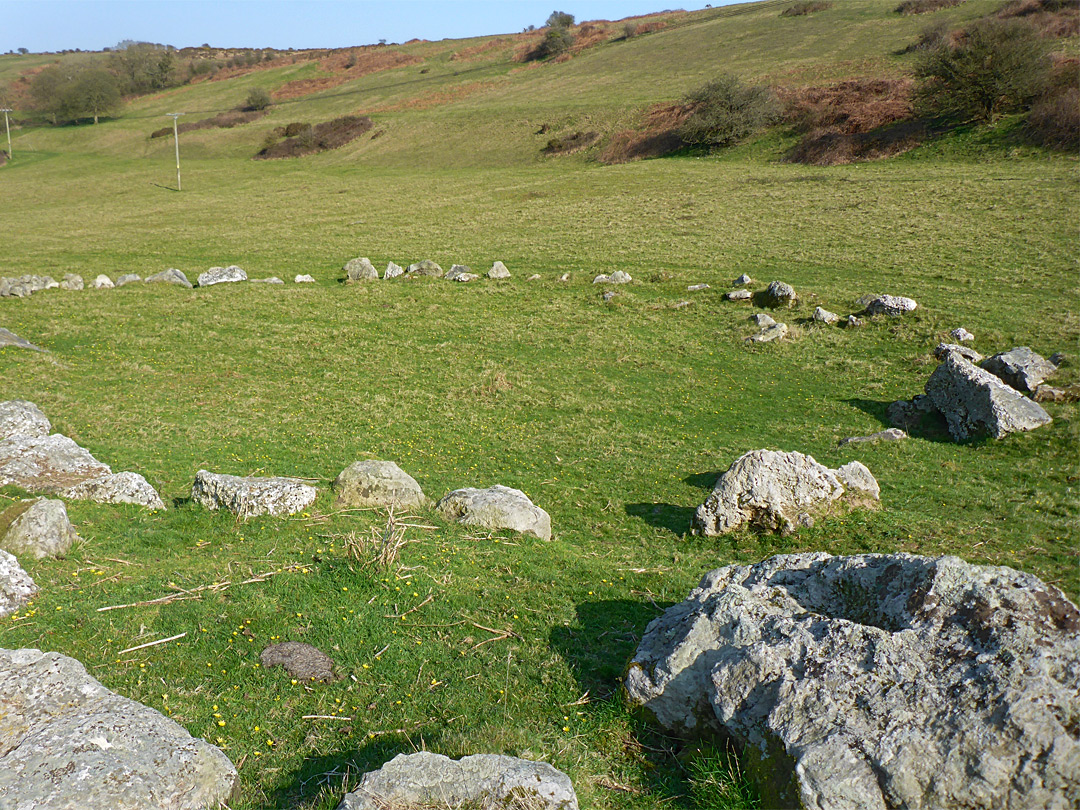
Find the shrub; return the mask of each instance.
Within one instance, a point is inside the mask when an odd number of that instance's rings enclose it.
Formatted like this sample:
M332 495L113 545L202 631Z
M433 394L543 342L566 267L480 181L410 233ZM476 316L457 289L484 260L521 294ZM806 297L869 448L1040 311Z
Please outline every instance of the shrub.
M534 59L542 59L558 55L568 50L574 42L573 35L564 27L552 27L547 32L533 54Z
M301 122L290 122L284 129L283 133L285 137L295 137L311 129L311 125L309 123Z
M244 104L244 109L254 111L264 110L272 104L271 96L266 89L257 87L250 90Z
M977 21L963 31L956 42L946 42L928 51L918 63L915 74L920 83L916 93L917 105L924 113L963 120L991 121L1002 114L1023 110L1042 92L1048 80L1050 64L1042 41L1030 26L1020 21L987 18Z
M895 9L896 13L904 15L911 15L935 12L941 9L957 6L966 1L964 0L904 0Z
M623 39L630 39L638 34L638 24L631 22L626 22L623 27Z
M560 11L553 11L546 21L545 26L551 28L561 28L566 29L574 25L575 19L574 15Z
M812 13L827 10L833 6L833 2L824 2L820 1L814 2L808 0L803 2L798 2L782 11L780 16L785 17L792 17L808 15Z
M722 147L733 145L758 130L778 120L780 115L780 107L772 91L762 85L745 85L737 77L726 75L716 79L689 94L685 99L694 110L680 127L679 136L688 144Z

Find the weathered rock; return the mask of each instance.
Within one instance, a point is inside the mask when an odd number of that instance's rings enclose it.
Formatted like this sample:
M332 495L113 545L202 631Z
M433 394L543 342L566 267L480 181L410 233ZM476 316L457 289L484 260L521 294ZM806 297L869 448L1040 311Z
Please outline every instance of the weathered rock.
M757 334L744 339L746 343L764 343L771 342L783 339L788 333L788 326L784 323L775 323L765 327Z
M549 540L551 535L550 518L547 512L534 505L526 495L519 490L498 485L486 489L464 488L450 492L437 503L436 507L446 519L472 526L477 526L493 530L508 529L515 532L532 535L543 540Z
M38 591L37 586L27 573L20 567L16 558L0 548L0 619L20 610ZM3 727L3 722L0 718L0 731ZM1 741L0 743L0 751L4 750ZM0 733L0 741L4 738L1 731ZM2 784L2 773L0 773L0 784ZM0 756L0 763L4 762L2 756ZM4 704L0 698L0 705ZM0 799L4 794L0 793Z
M934 355L939 361L944 360L947 354L953 352L973 363L979 364L984 357L972 348L956 344L939 343L934 350Z
M609 275L603 274L599 275L594 278L593 283L622 284L630 283L633 280L629 273L621 270L617 270Z
M26 297L32 294L34 291L28 283L21 282L17 279L3 278L0 281L0 297Z
M115 283L115 287L121 287L127 284L142 281L141 277L138 274L132 273L123 274L118 277Z
M486 274L489 279L507 279L511 277L511 275L502 261L495 261L492 266Z
M63 280L60 283L60 288L69 291L80 291L84 289L84 281L80 275L71 273L66 273Z
M687 288L688 291L702 291L710 288L710 285L703 283L696 284L690 285Z
M854 443L876 443L880 441L892 442L908 438L908 434L903 430L896 428L891 428L869 435L848 437L840 441L839 446L843 446Z
M519 808L533 810L578 810L578 800L568 776L545 763L505 756L484 754L468 756L456 761L427 751L411 754L400 754L377 771L364 774L355 791L345 795L337 810L377 810L436 807L452 809L466 807L487 810Z
M1080 401L1080 384L1074 384L1061 388L1057 388L1045 384L1038 386L1032 398L1037 402L1055 402L1064 403Z
M41 352L46 352L47 350L41 348L20 337L6 328L0 328L0 348L11 346Z
M886 410L886 418L889 423L902 431L910 432L918 428L924 418L937 410L932 401L926 394L920 394L909 400L900 400L892 402Z
M43 436L12 436L0 442L0 485L14 484L27 491L54 494L83 481L111 474L111 468L95 459L87 450L60 433Z
M391 261L388 263L383 275L383 279L392 279L404 275L405 271L402 267Z
M975 336L963 327L958 327L960 328L953 329L950 333L954 340L961 342L969 342L975 340Z
M297 274L294 279L294 283L315 283L315 279L309 274Z
M290 641L267 646L261 653L260 661L263 668L281 666L294 678L304 681L316 681L329 682L341 679L334 672L335 663L329 656L310 644Z
M926 393L935 407L945 415L950 433L955 440L962 441L975 436L984 435L1000 438L1012 432L1032 430L1051 422L1051 418L1042 407L1007 385L991 373L978 367L954 353L949 353L931 376L926 385Z
M526 278L526 281L531 281L540 280L541 278L540 274L532 274Z
M913 299L904 297L888 295L880 295L875 297L866 304L864 312L869 315L881 315L898 316L913 311L917 308L917 304Z
M730 301L742 301L749 302L752 298L752 294L750 290L746 289L739 289L741 290L736 290L726 293L725 298Z
M436 262L426 259L420 262L410 265L407 271L408 275L416 275L434 277L442 277L445 271Z
M231 265L227 267L211 267L205 272L199 275L197 281L199 287L203 287L210 286L221 283L229 283L247 281L248 277L245 271L241 268L235 265Z
M813 515L829 512L842 498L850 505L878 499L876 481L863 465L853 462L857 467L845 464L843 475L822 465L810 456L797 452L757 450L742 455L718 479L712 493L695 512L692 528L694 534L712 536L732 532L747 523L759 529L789 533L798 527L813 525ZM846 494L846 488L856 490Z
M47 436L51 429L51 423L45 415L34 403L23 400L0 401L0 440L21 436L33 438Z
M94 280L91 285L94 289L111 289L115 286L109 277L103 274L99 274Z
M238 781L236 769L219 749L190 735L182 727L148 707L111 692L87 674L81 663L57 653L23 649L0 651L0 705L6 709L0 724L0 806L17 810L40 808L91 810L200 810L221 805L231 798Z
M364 257L360 257L349 260L343 267L343 270L346 274L346 281L356 281L377 280L379 277L377 271L368 258Z
M250 279L251 283L264 283L269 284L280 285L285 284L283 280L275 276L271 276L273 277Z
M147 283L166 283L191 289L193 286L185 275L180 269L170 268L145 278Z
M155 489L138 473L126 471L91 478L60 490L58 494L71 499L88 500L99 503L110 503L117 504L128 503L142 506L155 510L164 510L166 506Z
M981 367L1003 380L1007 384L1020 391L1033 393L1044 380L1056 372L1057 366L1043 358L1028 347L1020 346L1003 353L997 354L981 362Z
M813 320L816 322L826 324L836 324L839 320L839 316L819 306L815 308L813 315Z
M855 315L852 314L847 317L846 324L847 328L855 328L863 326L863 321Z
M764 304L772 308L793 307L797 304L798 298L794 290L789 284L779 281L773 281L764 292Z
M741 744L767 807L840 808L947 808L965 810L1075 807L1080 790L1080 748L1075 725L1080 706L1080 611L1055 588L1014 569L970 565L954 557L930 558L900 553L835 557L817 553L774 557L756 565L727 567L708 572L686 601L671 607L647 628L624 680L630 701L649 710L664 728L685 735L725 734Z
M738 286L747 285L753 283L752 279L749 275L744 273L737 278L733 281L733 286Z
M765 313L756 313L748 319L761 329L769 326L775 325L776 321L769 315Z
M447 279L457 282L465 283L477 280L481 277L477 273L460 272L452 276L447 275Z
M37 559L63 557L73 544L80 539L68 518L63 501L42 499L17 503L0 514L0 548L18 556L27 555Z
M368 460L354 462L337 476L333 486L337 494L335 504L337 508L391 507L401 509L412 509L425 507L429 502L416 480L391 461Z
M266 514L278 516L296 514L311 505L317 496L316 488L296 479L280 477L265 478L251 477L241 477L200 470L196 475L192 490L192 500L210 510L223 508L244 518Z

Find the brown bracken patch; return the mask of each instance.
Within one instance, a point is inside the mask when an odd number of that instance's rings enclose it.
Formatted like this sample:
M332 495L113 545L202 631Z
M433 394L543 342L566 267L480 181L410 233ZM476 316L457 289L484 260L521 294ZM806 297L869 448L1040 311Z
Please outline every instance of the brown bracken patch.
M368 47L345 52L336 52L320 61L320 66L329 74L311 78L294 80L283 85L273 93L273 99L278 100L293 99L332 88L354 79L373 73L423 62L419 57L384 47Z
M692 105L682 104L657 104L647 111L641 128L624 130L617 133L612 137L598 158L600 162L608 165L661 156L674 151L684 145L678 133L682 124L693 110Z
M213 117L194 122L179 123L176 128L179 133L206 129L221 128L230 128L255 121L267 114L268 110L250 111L238 111L234 110L221 113ZM149 137L153 139L173 134L173 127L169 126L153 131Z
M295 157L326 151L340 147L361 136L373 127L371 119L365 116L345 116L334 120L318 124L296 137L291 137L265 147L255 155L256 159L271 159Z

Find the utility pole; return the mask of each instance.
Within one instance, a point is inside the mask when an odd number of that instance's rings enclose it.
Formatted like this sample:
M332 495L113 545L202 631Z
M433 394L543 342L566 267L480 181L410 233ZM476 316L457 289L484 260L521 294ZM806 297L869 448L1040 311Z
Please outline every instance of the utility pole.
M14 111L10 108L0 108L0 112L4 112L6 135L7 133L8 155L9 160L13 159L8 114Z
M178 117L185 113L170 113L165 116L173 118L174 128L174 139L176 158L176 164L178 191L181 191L180 160L177 121Z

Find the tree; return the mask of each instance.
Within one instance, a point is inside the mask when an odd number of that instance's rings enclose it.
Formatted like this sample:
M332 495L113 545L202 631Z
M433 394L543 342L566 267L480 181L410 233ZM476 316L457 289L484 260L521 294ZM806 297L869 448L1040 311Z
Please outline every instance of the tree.
M109 72L101 68L90 68L80 72L64 91L63 107L67 117L73 120L92 116L95 124L99 122L99 116L113 112L119 108L121 101L121 96L116 78Z
M18 47L18 53L24 55L28 54L29 53L28 49L24 47L20 47L19 49Z
M723 75L692 92L685 99L693 110L680 129L679 135L685 143L718 147L733 145L758 130L776 121L780 114L780 107L773 94L768 88L760 85L747 85L733 75Z
M250 90L248 94L244 105L244 109L254 111L263 110L270 106L272 102L270 95L264 88L257 87Z
M545 24L549 28L556 28L567 29L574 25L575 19L574 15L561 11L553 11L549 16Z
M1014 19L985 18L970 25L954 43L946 39L926 52L916 67L917 87L916 102L923 113L969 121L989 122L1003 114L1027 109L1046 86L1051 68L1045 44L1029 23Z

